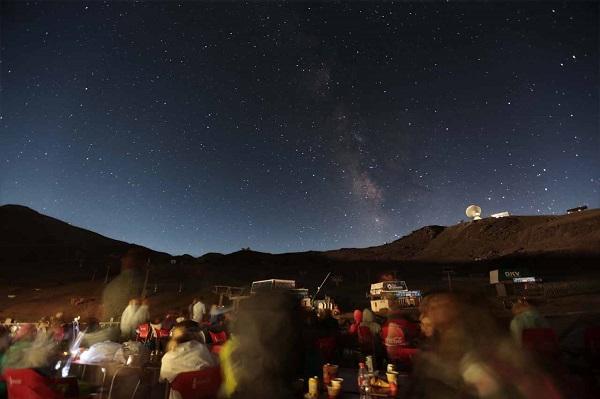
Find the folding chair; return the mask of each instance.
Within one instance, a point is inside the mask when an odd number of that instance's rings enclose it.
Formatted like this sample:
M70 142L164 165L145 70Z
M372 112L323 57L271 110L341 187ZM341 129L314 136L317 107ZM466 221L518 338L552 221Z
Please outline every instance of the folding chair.
M209 331L210 336L212 345L213 344L220 345L224 343L227 339L227 332L223 331L216 333Z
M137 335L136 340L142 342L147 342L150 338L151 340L152 336L151 331L152 331L150 323L144 323L140 325L139 325L137 329Z
M33 369L29 368L21 369L5 369L3 375L6 382L8 395L9 399L54 399L77 398L79 393L78 390L77 381L72 378L49 378L42 375Z
M181 395L182 399L213 399L217 398L222 379L220 367L212 367L201 370L181 373L177 375L170 385L170 389L176 391Z

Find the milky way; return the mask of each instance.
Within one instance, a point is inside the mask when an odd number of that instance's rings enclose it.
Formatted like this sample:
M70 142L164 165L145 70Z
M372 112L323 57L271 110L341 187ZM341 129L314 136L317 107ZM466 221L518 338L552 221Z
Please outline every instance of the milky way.
M424 225L457 223L470 203L480 204L485 215L506 210L514 214L553 214L578 205L600 206L598 3L592 2L422 3L205 3L2 2L1 38L0 203L17 203L105 235L173 253L231 252L244 247L273 252L375 245L388 242Z

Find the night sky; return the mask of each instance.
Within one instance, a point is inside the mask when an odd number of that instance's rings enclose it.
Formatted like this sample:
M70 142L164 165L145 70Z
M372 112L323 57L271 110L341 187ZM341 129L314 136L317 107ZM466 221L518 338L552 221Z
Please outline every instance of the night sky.
M17 203L105 235L173 253L233 252L243 247L272 252L282 252L376 245L396 239L425 225L457 223L470 203L481 204L484 214L506 211L519 215L560 213L577 205L600 206L599 62L598 2L408 3L162 3L42 2L2 2L1 20L0 203Z

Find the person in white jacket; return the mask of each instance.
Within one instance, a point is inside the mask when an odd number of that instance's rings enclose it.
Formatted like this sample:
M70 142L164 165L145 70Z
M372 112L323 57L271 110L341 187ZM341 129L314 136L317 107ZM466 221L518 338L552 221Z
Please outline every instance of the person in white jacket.
M189 321L185 321L176 325L172 331L172 336L167 346L167 352L163 357L161 362L160 379L162 381L167 380L170 384L179 373L201 370L205 368L217 366L217 360L208 349L201 341L200 330L196 323ZM180 394L176 391L170 390L169 399L181 399Z
M143 299L141 305L137 309L132 319L132 323L135 330L140 324L146 323L150 321L149 302L147 299Z
M202 323L204 317L206 313L206 305L202 302L203 298L201 296L194 304L192 308L192 320L198 323Z
M123 312L121 316L120 325L121 335L127 339L132 338L135 334L135 330L137 326L135 323L135 316L138 310L139 306L139 299L130 299L129 303Z

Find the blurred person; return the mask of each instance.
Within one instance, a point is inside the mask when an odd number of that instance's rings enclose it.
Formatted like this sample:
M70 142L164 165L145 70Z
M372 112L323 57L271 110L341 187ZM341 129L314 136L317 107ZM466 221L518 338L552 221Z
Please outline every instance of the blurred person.
M300 310L301 321L302 323L301 330L303 362L302 375L305 376L310 376L319 375L322 366L321 357L318 348L317 343L321 333L319 326L319 319L316 312L311 308L304 308Z
M88 348L97 343L108 341L117 341L120 336L120 329L115 327L110 327L102 328L99 322L96 318L91 317L86 319L85 324L84 334L81 343L81 347Z
M218 321L218 316L221 314L219 313L217 304L212 304L209 311L209 321L211 325L217 323Z
M132 324L137 328L141 324L149 322L150 320L149 302L148 299L143 299L140 304L133 316L132 320Z
M168 330L171 330L177 322L178 315L176 311L171 310L167 312L161 323L161 327Z
M120 274L107 284L102 295L102 304L104 316L104 320L108 320L119 317L127 306L131 298L136 298L142 296L143 282L143 277L140 270L148 259L147 252L142 248L134 247L129 249L125 255L121 258L121 269Z
M198 324L192 321L185 321L174 326L171 338L167 345L167 351L161 361L160 380L166 380L170 383L174 380L177 375L184 372L200 370L209 367L213 367L217 365L216 360L202 341ZM171 390L169 399L181 399L181 395L176 391Z
M360 324L361 327L368 327L374 337L379 335L381 331L381 326L376 321L375 315L370 309L366 308L362 312L362 321Z
M407 314L403 313L401 309L397 306L392 306L385 322L382 326L381 334L384 345L388 346L391 345L412 346L419 333L419 327L417 323L413 322Z
M150 321L150 325L152 329L153 333L153 336L156 336L156 331L158 331L162 329L163 327L162 320L159 318L161 317L156 317Z
M318 326L321 336L337 336L339 328L339 324L337 320L332 316L331 310L327 309L321 309L317 312L318 320Z
M355 309L353 313L353 321L354 321L349 327L348 332L351 334L357 334L358 332L358 328L360 325L362 321L362 311L358 309Z
M2 371L1 366L3 363L4 355L10 345L11 340L10 337L10 330L3 325L0 325L0 372ZM6 384L4 380L0 377L0 398L7 398Z
M406 370L410 370L412 364L411 357L411 352L409 349L414 347L418 334L419 329L416 323L409 320L408 316L402 313L399 308L392 308L388 314L388 318L381 328L381 339L388 361L396 364L399 369Z
M242 302L232 327L232 342L225 345L225 352L229 354L229 358L225 360L224 385L228 397L239 398L289 398L294 396L294 383L301 374L302 370L300 311L297 300L284 293L271 292L256 295Z
M220 390L220 397L229 398L236 392L237 386L236 374L237 368L242 366L234 363L232 355L238 348L239 344L235 336L231 335L227 341L223 344L219 353L219 361L223 377L223 381Z
M534 307L523 297L513 304L512 309L513 319L511 320L510 327L511 334L515 341L520 346L522 343L522 334L524 329L539 328L548 328L549 325L545 318L540 314L538 310Z
M21 324L13 338L11 346L7 349L2 360L2 369L11 368L33 368L44 374L49 374L51 365L57 358L57 345L48 334L36 334L36 329L34 324Z
M199 297L199 298L195 300L195 302L192 307L192 315L191 319L196 322L201 324L203 320L206 313L206 305L202 302L203 298L204 297Z
M197 298L193 298L191 302L188 306L187 311L187 319L191 320L193 317L193 307L196 303L198 300Z
M140 305L140 303L138 299L135 298L130 300L128 305L123 311L120 321L120 328L122 337L129 339L135 336L135 331L139 324L136 324L136 314Z
M535 398L558 399L561 395L549 379L529 362L515 346L511 339L503 334L479 298L471 298L451 293L439 293L429 296L421 307L421 320L423 333L428 337L428 344L418 356L413 375L413 384L406 397L411 398L458 398L531 399Z

